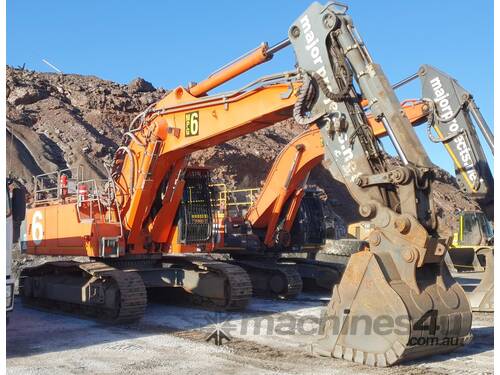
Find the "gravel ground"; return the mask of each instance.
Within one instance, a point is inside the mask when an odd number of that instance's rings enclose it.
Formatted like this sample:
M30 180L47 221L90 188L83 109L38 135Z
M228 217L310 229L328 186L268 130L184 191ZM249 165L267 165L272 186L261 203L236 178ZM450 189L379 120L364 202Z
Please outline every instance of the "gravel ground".
M277 301L254 299L245 313L217 314L185 307L154 304L149 305L144 318L139 323L123 327L103 325L94 321L29 309L22 306L18 299L7 330L7 373L12 374L87 374L91 373L108 374L114 373L203 374L211 373L224 374L345 374L354 372L364 374L446 374L450 373L477 374L493 373L493 314L475 314L473 326L474 339L471 344L451 354L435 356L386 369L371 368L328 358L316 358L307 354L306 345L314 340L314 336L297 333L293 335L277 325L268 333L266 324L262 324L260 334L254 332L257 319L275 318L278 323L280 319L319 316L328 299L327 295L303 293L296 301ZM220 347L204 341L216 324L225 321L223 328L233 338ZM307 330L313 327L313 323L304 325ZM246 325L247 333L241 330Z

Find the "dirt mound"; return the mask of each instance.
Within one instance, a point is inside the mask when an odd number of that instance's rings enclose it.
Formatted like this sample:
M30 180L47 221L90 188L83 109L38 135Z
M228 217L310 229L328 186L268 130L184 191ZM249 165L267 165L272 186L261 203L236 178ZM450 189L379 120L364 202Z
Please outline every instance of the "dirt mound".
M167 92L161 88L157 90L148 82L140 78L133 81L128 85L122 85L90 76L44 73L15 69L7 67L7 169L30 184L33 174L44 173L58 169L82 165L92 178L105 176L103 161L111 158L121 139L123 133L134 116L143 109L163 96Z
M155 88L142 78L138 78L126 85L119 84L90 76L34 72L7 67L7 169L30 186L33 175L53 171L57 169L82 165L90 178L101 178L105 176L104 162L110 161L132 119L142 110L167 94L167 90ZM213 167L215 180L232 186L249 187L260 186L277 155L284 145L305 129L291 120L287 120L270 127L203 151L194 152L192 163ZM329 206L348 223L359 219L356 204L342 185L335 181L323 167L318 167L311 174L309 183L323 189L329 197ZM456 209L470 209L476 206L458 190L453 177L442 171L436 185L434 197L443 227L452 228L453 217Z

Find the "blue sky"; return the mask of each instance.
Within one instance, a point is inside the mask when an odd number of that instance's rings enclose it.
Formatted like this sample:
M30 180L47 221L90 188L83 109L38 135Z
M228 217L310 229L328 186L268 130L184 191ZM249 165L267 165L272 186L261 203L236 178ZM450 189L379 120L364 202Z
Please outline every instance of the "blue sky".
M198 1L66 0L7 0L7 64L15 66L26 64L27 68L39 71L53 71L41 61L46 59L66 73L93 75L125 84L139 75L158 87L171 88L193 81L200 81L217 68L266 40L271 45L285 38L289 25L309 6L310 1L275 0L231 1ZM350 14L375 61L381 64L391 82L395 82L415 72L422 63L433 65L455 77L474 97L489 125L493 129L493 1L439 0L404 1L392 0L362 1L348 1ZM266 74L294 69L293 51L289 48L276 56L272 61L249 72L223 88L232 88ZM422 127L418 132L433 161L448 170L453 171L452 163L442 146L433 144L426 139L425 131ZM397 93L400 99L420 97L420 87L417 81ZM491 165L493 160L487 146L483 143Z

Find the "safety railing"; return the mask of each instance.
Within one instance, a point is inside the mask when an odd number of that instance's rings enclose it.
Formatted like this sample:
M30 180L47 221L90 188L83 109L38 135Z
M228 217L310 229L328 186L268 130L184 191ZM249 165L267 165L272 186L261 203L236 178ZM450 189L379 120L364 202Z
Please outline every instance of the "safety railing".
M215 194L214 203L219 210L227 212L230 214L237 213L243 210L247 210L255 202L260 191L260 188L232 189L233 190L228 189L226 184L220 183L222 184L213 184L211 186Z
M75 195L78 184L83 178L83 168L81 166L74 168L69 168L34 176L34 185L33 196L35 205L42 204L52 201L58 200L67 195ZM65 186L62 186L61 179L64 175L65 181Z
M99 219L105 222L112 223L119 223L122 229L122 224L118 204L116 200L116 188L113 180L84 179L83 174L83 166L73 168L69 168L34 176L33 202L35 206L45 205L57 201L75 202L77 207L77 213L79 220L85 220L94 219L97 214Z
M113 180L95 179L86 179L78 182L77 201L76 199L77 209L77 213L80 221L85 220L91 220L97 217L102 221L108 223L116 223L120 224L121 232L121 236L123 235L123 231L121 218L119 214L119 208L116 199L116 189Z
M211 200L213 205L218 208L220 207L237 206L244 206L249 207L254 203L260 191L260 188L237 189L229 190L225 184L212 184L208 186L212 189ZM194 187L189 187L187 200L191 203L197 202L196 201L193 196Z
M221 183L217 184L209 184L210 189L211 205L214 211L215 218L218 218L227 216L244 215L246 210L255 202L260 191L260 188L234 189L232 190L228 189L226 184ZM197 201L195 197L195 187L187 187L187 199L189 203L196 203Z
M97 186L97 181L94 179L89 179L87 180L79 181L78 185L77 204L77 211L80 221L85 220L94 219L94 215L98 212L100 217L103 217L103 211L101 203L99 198L100 198L99 190Z

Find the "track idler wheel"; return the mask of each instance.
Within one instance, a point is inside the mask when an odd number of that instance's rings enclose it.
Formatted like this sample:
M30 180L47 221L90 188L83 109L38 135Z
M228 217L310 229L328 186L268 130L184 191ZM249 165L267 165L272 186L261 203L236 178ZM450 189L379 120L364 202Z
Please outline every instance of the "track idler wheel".
M388 272L390 267L384 269L381 260L370 251L362 251L351 256L340 283L334 287L332 297L323 320L321 338L311 346L312 352L319 355L334 357L368 365L385 367L406 360L451 351L470 340L470 331L472 319L469 304L462 289L451 277L444 263L428 264L417 270L419 274L417 278L420 292L417 292L393 273L394 269Z

